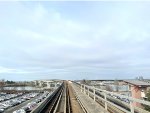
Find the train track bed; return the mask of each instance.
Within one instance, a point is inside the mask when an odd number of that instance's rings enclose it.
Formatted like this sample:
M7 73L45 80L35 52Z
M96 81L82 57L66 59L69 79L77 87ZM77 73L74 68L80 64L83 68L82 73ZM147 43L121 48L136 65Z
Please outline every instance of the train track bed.
M58 101L57 106L56 113L64 113L65 109L65 105L66 97L66 84L64 84L63 91L61 96L60 99L59 97L60 101Z
M61 99L59 103L56 111L58 111L55 113L84 113L77 100L74 94L71 84L69 82L65 82L64 85L64 89Z
M40 112L39 111L35 112L32 113L38 113L36 112L40 113L84 113L83 109L78 102L78 101L75 94L70 82L66 81L65 81L61 87L55 91L51 97L45 105Z
M49 100L40 112L37 113L55 113L56 112L56 108L57 108L59 102L63 92L63 87L65 86L61 86L60 88L55 91Z

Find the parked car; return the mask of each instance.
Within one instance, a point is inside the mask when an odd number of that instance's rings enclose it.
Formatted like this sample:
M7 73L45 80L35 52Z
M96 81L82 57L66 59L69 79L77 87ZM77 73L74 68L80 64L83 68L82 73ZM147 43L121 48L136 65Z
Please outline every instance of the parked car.
M27 112L23 109L20 109L13 112L14 113L25 113Z

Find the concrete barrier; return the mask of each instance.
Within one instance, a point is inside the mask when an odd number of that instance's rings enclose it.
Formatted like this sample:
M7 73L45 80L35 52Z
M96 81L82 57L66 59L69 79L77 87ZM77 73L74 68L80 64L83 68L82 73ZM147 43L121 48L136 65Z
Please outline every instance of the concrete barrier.
M61 90L59 89L63 86L62 85L60 86L53 92L52 93L52 94L48 96L48 97L44 99L44 101L40 103L37 107L30 112L31 113L41 113L41 112L44 108L51 100L55 94L56 94L58 90Z

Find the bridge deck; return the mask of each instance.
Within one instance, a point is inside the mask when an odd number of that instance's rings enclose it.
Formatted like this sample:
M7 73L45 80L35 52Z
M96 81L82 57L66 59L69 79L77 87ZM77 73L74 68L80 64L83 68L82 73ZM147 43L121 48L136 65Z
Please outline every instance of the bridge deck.
M101 106L96 102L94 102L94 100L86 95L82 92L81 92L80 88L73 84L72 85L72 86L76 94L79 99L83 104L86 109L89 113L110 113L107 111Z

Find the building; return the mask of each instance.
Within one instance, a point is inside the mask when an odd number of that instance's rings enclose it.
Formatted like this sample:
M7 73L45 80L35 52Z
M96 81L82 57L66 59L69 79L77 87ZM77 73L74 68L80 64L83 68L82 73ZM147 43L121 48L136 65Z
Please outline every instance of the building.
M145 81L135 80L125 80L123 81L129 85L129 89L131 93L131 97L139 99L143 99L145 96L145 95L147 92L148 87L150 87L150 83L144 82ZM142 105L140 103L134 102L133 105L136 106L140 107Z
M31 82L34 82L35 86L38 86L43 88L49 88L47 89L52 88L56 88L62 84L64 82L61 80L55 80L51 79L53 80L36 80ZM45 86L46 86L47 87L45 87Z

